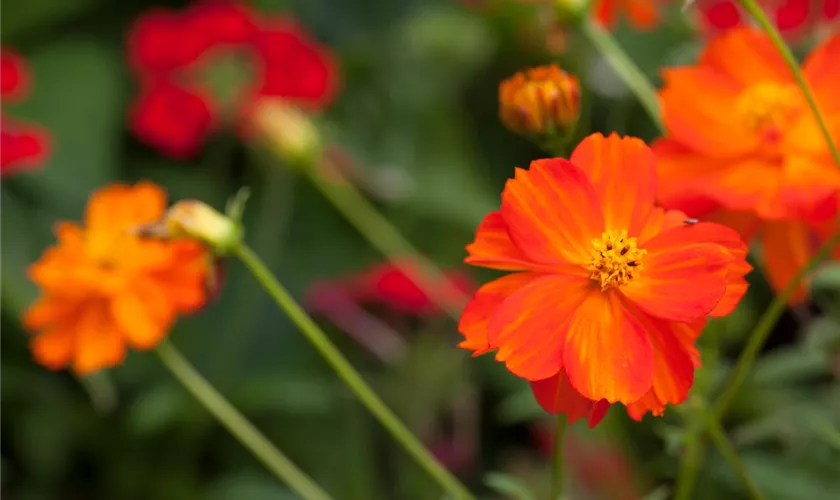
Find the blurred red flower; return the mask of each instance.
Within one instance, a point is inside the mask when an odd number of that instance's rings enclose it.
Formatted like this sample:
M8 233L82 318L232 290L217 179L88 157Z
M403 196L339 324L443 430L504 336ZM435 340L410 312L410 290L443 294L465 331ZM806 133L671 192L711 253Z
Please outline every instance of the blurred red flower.
M180 12L158 8L148 11L136 20L128 35L128 57L130 66L140 81L141 91L130 112L131 129L143 141L170 156L182 158L191 156L199 150L207 136L222 123L233 122L247 116L254 103L262 97L283 98L309 110L321 109L333 99L336 85L336 72L332 57L286 17L264 16L232 0L200 0Z
M840 0L759 0L758 2L765 10L769 18L784 36L791 37L812 34L814 29L833 21L840 19ZM740 8L736 0L697 0L697 4L701 26L705 29L711 31L726 30L747 24L750 20L750 16Z
M654 28L660 23L659 6L665 3L665 0L595 0L594 12L597 20L603 25L609 27L614 25L621 14L625 14L633 27L642 30L646 30Z
M4 114L0 114L0 176L4 176L38 167L43 161L49 150L49 136L42 128L8 119ZM0 98L3 104L13 103L24 99L29 89L29 75L23 60L18 54L3 48L0 52Z
M355 339L367 349L385 362L395 361L402 355L405 348L404 343L398 333L379 317L391 319L396 317L413 318L431 318L444 314L424 290L401 269L392 263L387 262L374 266L359 273L342 278L315 282L307 290L305 302L308 309L324 316ZM448 281L448 289L436 291L442 297L452 296L453 300L473 292L475 287L467 275L456 271L450 271L446 273ZM369 308L380 314L374 316L364 309Z

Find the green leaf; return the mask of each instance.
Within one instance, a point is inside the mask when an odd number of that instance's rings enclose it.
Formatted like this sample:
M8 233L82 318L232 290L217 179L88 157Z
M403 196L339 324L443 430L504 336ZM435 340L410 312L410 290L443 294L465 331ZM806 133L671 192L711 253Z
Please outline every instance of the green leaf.
M513 476L499 472L490 472L485 475L484 482L489 488L502 495L504 498L512 500L536 500L536 496L529 490L522 480Z
M67 40L47 45L29 55L33 85L26 100L8 112L46 128L52 136L52 151L45 164L37 171L16 176L14 181L25 187L48 206L57 207L60 215L78 217L91 192L116 177L124 119L125 90L122 75L122 59L116 49L91 40Z

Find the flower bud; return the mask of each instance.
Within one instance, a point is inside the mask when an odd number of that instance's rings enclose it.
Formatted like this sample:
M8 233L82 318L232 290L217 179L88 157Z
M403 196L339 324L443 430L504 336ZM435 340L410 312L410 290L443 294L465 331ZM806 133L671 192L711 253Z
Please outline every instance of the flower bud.
M555 65L537 67L521 72L502 82L499 89L500 117L505 126L512 131L542 141L563 137L572 129L578 119L580 107L580 92L578 80Z
M554 0L554 9L557 20L564 26L576 26L586 19L589 12L592 0Z
M226 255L238 244L242 241L243 232L240 224L230 217L224 215L202 202L195 200L184 200L176 203L165 213L162 220L139 227L135 230L140 236L170 240L184 238L197 240L213 250L216 255Z
M281 99L263 98L256 104L251 117L253 127L260 140L266 144L279 158L295 167L305 167L311 165L317 161L321 150L321 143L319 131L308 115L302 110L290 103Z

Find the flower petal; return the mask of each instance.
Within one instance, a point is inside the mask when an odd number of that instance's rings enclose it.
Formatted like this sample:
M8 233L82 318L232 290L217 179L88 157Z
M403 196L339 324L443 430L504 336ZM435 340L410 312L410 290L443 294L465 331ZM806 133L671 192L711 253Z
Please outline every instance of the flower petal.
M653 381L654 360L651 343L635 319L630 316L621 303L619 294L611 292L593 292L577 307L565 333L565 343L562 347L563 364L572 386L583 396L592 400L605 399L612 403L617 402L630 403L642 397L650 388Z
M840 113L840 95L837 91L837 83L840 79L840 67L837 63L840 58L840 35L835 35L828 38L810 53L803 66L803 71L810 86L821 111L826 116Z
M138 349L149 349L157 345L165 336L174 319L174 307L165 299L165 295L155 295L144 294L142 298L137 293L127 292L114 298L111 304L111 313L116 324L122 331L131 346Z
M640 245L643 245L652 238L662 232L678 226L684 225L688 217L685 213L679 210L667 210L657 207L651 213L641 231L638 238Z
M610 406L606 400L594 401L585 398L572 387L565 373L561 370L557 375L546 379L531 382L531 386L535 399L548 414L565 414L569 425L574 423L581 418L586 418L589 427L593 428L602 420Z
M565 339L565 330L575 310L588 295L596 292L589 277L559 274L540 277L529 282L507 298L489 319L487 333L489 345L500 348L495 359L505 362L508 369L516 375L529 380L541 380L555 375L562 367L562 350Z
M746 27L730 30L712 39L700 57L700 64L713 68L744 86L748 86L760 81L787 83L793 83L791 74L769 38L757 29Z
M638 235L652 209L656 190L656 178L655 157L649 147L639 139L631 137L621 138L614 133L608 137L598 134L593 134L583 140L575 149L570 158L571 162L586 173L595 189L603 209L605 230L627 230L631 236Z
M512 241L529 259L537 263L550 265L572 263L582 263L590 257L592 239L600 236L604 229L602 212L592 185L586 175L571 163L562 159L533 161L529 170L516 169L515 178L508 181L502 196L502 214Z
M719 159L740 157L755 150L758 145L757 138L745 130L737 114L733 112L733 107L742 89L741 85L712 68L701 66L690 66L663 70L664 86L660 92L663 120L668 133L667 138L678 142L693 151Z
M779 194L781 203L792 217L813 220L826 220L836 215L838 206L837 201L837 195L840 190L840 173L829 157L822 161L814 158L797 155L788 155L785 159Z
M42 365L54 370L58 370L67 366L73 356L75 336L72 330L63 326L62 328L56 328L40 334L33 338L30 344L34 360Z
M704 241L705 233L715 231L705 225L726 229L721 226L705 223L677 227L662 233L648 242L645 247L648 253L643 258L640 276L620 288L624 295L645 312L659 318L677 321L691 321L708 314L718 305L726 290L726 280L730 265L734 260L733 255L720 244Z
M811 243L811 231L805 223L798 221L772 221L766 223L762 231L761 238L762 259L768 280L774 290L778 292L784 289L802 267L808 263L813 254ZM808 298L808 286L809 280L805 279L788 301L790 305L800 304Z
M119 364L125 356L125 343L118 330L110 319L108 311L103 307L96 304L90 304L76 325L74 371L81 375L87 374Z
M506 299L511 295L539 276L532 273L514 273L490 282L482 286L475 294L462 313L458 327L459 332L463 334L466 339L457 346L474 351L474 356L486 353L496 347L489 344L487 337L488 321Z
M529 260L514 244L509 237L506 225L500 211L495 211L488 214L479 225L476 231L475 240L465 248L469 254L464 261L469 264L503 270L525 270L529 268Z

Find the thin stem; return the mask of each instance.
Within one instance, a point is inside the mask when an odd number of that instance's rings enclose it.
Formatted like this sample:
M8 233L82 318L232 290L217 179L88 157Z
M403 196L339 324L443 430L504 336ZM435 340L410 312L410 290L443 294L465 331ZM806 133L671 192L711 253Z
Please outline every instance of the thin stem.
M720 423L711 410L703 403L700 409L704 418L705 423L711 438L718 450L734 470L749 496L754 500L762 500L763 497L750 477L744 464L736 450L727 437Z
M688 500L691 498L699 471L705 454L705 448L701 442L700 436L696 434L688 434L686 438L685 448L681 456L680 464L676 480L676 488L674 500Z
M812 272L822 260L826 258L840 242L840 230L829 238L820 248L808 264L800 269L788 284L774 299L759 320L753 331L750 335L748 341L727 381L724 385L725 389L713 405L715 417L721 422L732 401L751 369L760 351L776 323L784 311L789 298L794 293L806 276Z
M436 459L376 394L312 319L295 301L289 293L276 279L256 254L243 244L237 247L234 252L261 285L319 352L361 402L388 431L392 436L437 483L455 499L474 499L473 495L443 466Z
M646 77L638 67L626 54L612 37L609 32L591 20L582 22L581 29L585 36L607 61L616 73L636 96L642 106L661 133L664 133L664 126L661 120L660 113L656 91Z
M559 414L556 419L553 470L552 481L551 500L559 500L563 498L564 484L564 439L567 426L567 422L565 414Z
M820 112L815 99L802 73L798 62L778 31L769 20L755 0L739 0L740 4L752 15L771 40L773 44L789 68L802 92L818 124L837 167L840 168L840 153L833 141L825 121Z
M170 342L164 340L155 351L161 360L174 376L201 404L247 448L278 478L302 498L306 500L331 500L331 496L323 490L281 452L209 383L194 368Z
M315 186L365 239L394 265L413 280L424 290L431 300L456 321L459 321L461 311L468 298L463 293L451 286L443 272L429 259L423 256L367 199L330 164L325 161L319 167L308 170L309 178ZM323 175L331 177L326 179Z

